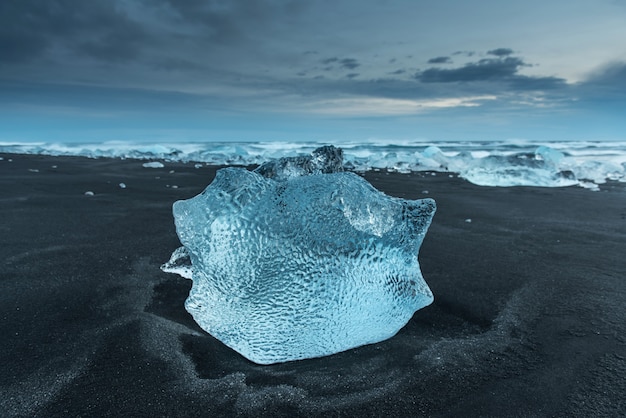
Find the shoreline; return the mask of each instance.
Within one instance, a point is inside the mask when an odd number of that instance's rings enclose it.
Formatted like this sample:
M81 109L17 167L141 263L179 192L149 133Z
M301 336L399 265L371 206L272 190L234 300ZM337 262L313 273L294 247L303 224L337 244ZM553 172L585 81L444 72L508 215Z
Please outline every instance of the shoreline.
M3 235L0 304L3 313L0 372L0 408L12 416L122 415L367 416L393 415L466 416L614 416L626 413L626 279L626 261L621 253L626 246L626 183L608 182L597 193L577 186L564 188L476 186L449 173L420 172L405 174L369 171L362 175L378 189L390 195L413 199L428 197L436 200L438 209L419 254L423 276L435 295L435 302L422 310L392 339L323 358L266 366L254 365L203 332L182 307L191 282L158 269L178 245L170 207L175 200L191 197L204 190L220 167L165 162L165 168L143 168L144 160L0 154L0 229Z

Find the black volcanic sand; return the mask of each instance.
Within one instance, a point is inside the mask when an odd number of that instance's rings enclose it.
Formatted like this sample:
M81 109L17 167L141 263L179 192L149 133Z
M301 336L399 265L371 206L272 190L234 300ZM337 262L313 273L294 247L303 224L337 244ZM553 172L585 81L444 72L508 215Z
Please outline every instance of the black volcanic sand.
M216 168L166 162L163 169L144 168L141 161L12 155L2 154L0 164L0 243L2 266L0 273L0 415L5 416L251 416L613 416L626 415L626 185L614 183L602 187L600 193L578 188L481 188L446 174L419 173L406 175L375 172L364 175L373 185L391 195L408 198L433 197L439 209L419 255L424 276L435 294L435 303L419 312L393 339L328 357L268 366L254 365L201 330L182 307L191 282L158 269L179 244L170 214L173 201L197 195L213 178Z

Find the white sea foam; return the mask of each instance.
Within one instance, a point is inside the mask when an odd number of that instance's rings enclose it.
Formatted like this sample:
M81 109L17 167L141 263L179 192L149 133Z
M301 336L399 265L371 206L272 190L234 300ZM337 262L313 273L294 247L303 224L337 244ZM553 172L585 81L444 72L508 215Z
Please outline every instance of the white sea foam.
M335 144L344 148L345 166L354 171L385 170L405 173L423 171L431 171L457 173L468 180L480 185L493 186L510 186L521 185L551 187L575 185L587 187L591 184L603 184L608 180L626 182L626 142L547 142L541 143L518 140L496 141L439 142L431 143L420 141L380 141L371 140L360 142L339 142ZM322 144L310 142L258 142L236 143L202 142L147 144L122 142L86 143L0 143L0 152L7 153L70 156L125 158L148 160L175 161L238 166L257 165L269 160L288 156L307 155Z

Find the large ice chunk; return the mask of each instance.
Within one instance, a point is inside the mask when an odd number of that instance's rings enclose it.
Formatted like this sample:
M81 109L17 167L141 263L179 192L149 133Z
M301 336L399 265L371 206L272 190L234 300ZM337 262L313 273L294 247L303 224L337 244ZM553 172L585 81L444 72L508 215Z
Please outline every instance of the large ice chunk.
M256 363L265 364L322 356L390 338L407 323L415 311L431 303L434 299L420 272L417 254L435 211L435 202L431 199L410 201L384 195L355 173L341 171L341 152L332 146L316 151L311 157L289 158L261 166L254 172L239 168L225 168L218 171L215 179L200 195L174 204L173 210L178 235L185 249L178 249L164 269L192 277L193 285L185 306L201 327L227 345ZM191 264L190 272L179 261L189 257Z
M562 153L547 147L539 147L535 153L519 153L507 156L491 155L470 162L465 169L460 171L461 176L473 183L478 185L507 187L520 186L562 187L575 185L579 183L573 172L560 169L559 164L564 157Z

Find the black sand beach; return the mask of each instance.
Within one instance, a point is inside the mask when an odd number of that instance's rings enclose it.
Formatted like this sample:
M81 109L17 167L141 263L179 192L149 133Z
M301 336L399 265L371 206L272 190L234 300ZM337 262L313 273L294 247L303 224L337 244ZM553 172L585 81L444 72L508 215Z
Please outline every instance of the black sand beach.
M429 173L402 174L366 173L367 180L387 194L409 198L432 197L439 208L420 252L422 271L435 296L434 304L416 313L411 321L393 339L328 357L268 366L254 365L201 330L182 307L191 282L158 269L179 245L170 211L173 201L197 195L213 178L216 167L194 168L194 164L168 163L156 169L142 167L142 161L0 154L0 254L2 262L0 273L0 415L49 417L86 416L509 416L624 416L626 407L626 184L604 184L598 193L580 188L495 188L475 186L459 178Z

